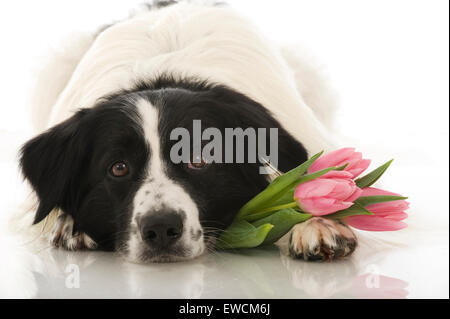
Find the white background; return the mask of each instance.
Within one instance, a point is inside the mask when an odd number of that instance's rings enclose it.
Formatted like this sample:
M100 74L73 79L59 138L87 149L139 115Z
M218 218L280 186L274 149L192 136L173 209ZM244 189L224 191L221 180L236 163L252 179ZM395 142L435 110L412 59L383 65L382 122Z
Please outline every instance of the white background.
M431 296L448 297L448 201L449 77L449 2L445 0L403 0L275 1L242 1L227 1L255 21L269 38L282 43L302 43L322 62L339 97L340 107L337 128L349 138L350 146L356 145L377 164L393 157L397 160L383 180L389 189L409 196L411 204L409 223L411 230L417 230L418 236L408 233L407 240L410 246L422 244L427 253L417 249L407 258L395 260L399 269L389 268L390 274L402 274L412 279L424 271L412 265L424 255L435 261L424 266L433 278L421 279L417 282L410 280L410 296L426 297ZM82 30L95 30L99 26L127 16L129 9L143 1L86 1L55 1L2 1L0 5L0 100L1 104L0 133L1 168L4 174L0 181L1 207L6 207L22 195L16 189L17 176L14 166L15 150L22 141L31 134L27 106L27 95L34 70L49 47L54 47L71 32ZM426 246L431 237L430 245L438 244L439 248L433 255L433 247ZM437 234L444 234L444 237L432 237Z

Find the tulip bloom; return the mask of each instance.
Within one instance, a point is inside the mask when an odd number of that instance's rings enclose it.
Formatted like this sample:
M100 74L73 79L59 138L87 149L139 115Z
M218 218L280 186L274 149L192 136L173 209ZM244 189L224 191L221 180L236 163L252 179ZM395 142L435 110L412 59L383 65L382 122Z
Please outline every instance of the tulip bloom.
M315 216L327 215L340 210L346 209L353 205L353 201L357 199L361 194L362 190L358 188L352 178L352 174L350 172L342 171L330 171L330 172L318 178L301 184L296 187L294 194L294 198L299 206L302 210Z
M312 173L329 167L339 167L348 164L344 170L352 174L352 178L356 178L358 176L367 169L370 164L370 160L366 159L362 159L362 153L356 152L354 148L344 148L325 154L320 157L312 164L308 170L308 173Z
M396 200L398 201L393 201L374 204L368 206L365 208L375 215L356 215L347 217L344 221L349 225L355 228L368 231L393 231L405 228L407 225L400 221L407 217L407 215L404 211L409 208L409 203L404 200ZM375 188L369 187L362 190L361 196L371 196L386 195L401 196L401 195Z

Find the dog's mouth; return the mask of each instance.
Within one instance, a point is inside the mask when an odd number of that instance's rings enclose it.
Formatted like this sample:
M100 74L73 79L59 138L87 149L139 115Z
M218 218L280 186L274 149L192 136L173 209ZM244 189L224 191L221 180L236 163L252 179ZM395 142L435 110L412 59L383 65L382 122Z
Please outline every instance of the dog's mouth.
M155 263L170 263L188 261L196 258L202 255L206 249L196 249L184 246L185 245L178 245L175 247L155 250L143 243L137 247L133 250L127 250L122 252L122 254L127 261L134 263L144 264Z
M140 263L168 263L181 262L191 260L197 258L202 254L192 254L190 250L183 249L185 250L174 252L163 252L156 254L154 252L152 253L142 255Z
M195 256L190 257L186 256L173 255L167 254L162 254L164 255L160 255L148 258L146 261L146 262L151 263L169 263L186 261L195 258Z
M163 263L164 262L176 262L190 259L194 258L193 254L192 254L191 250L181 245L177 245L176 247L172 247L161 249L156 250L148 247L148 246L145 247L142 255L143 257L143 262Z

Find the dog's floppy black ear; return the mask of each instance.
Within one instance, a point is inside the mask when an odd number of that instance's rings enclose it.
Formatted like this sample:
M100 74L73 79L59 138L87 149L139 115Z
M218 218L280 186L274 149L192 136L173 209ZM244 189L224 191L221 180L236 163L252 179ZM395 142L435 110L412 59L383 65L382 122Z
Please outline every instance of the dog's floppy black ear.
M85 153L85 148L80 137L82 133L80 129L81 123L88 110L81 110L67 120L32 139L25 144L21 150L20 164L23 175L30 183L37 195L39 200L39 205L35 215L34 224L38 223L44 219L54 208L63 208L68 206L75 199L76 195L73 186L79 172L80 166L83 165L83 157Z
M278 144L279 142L278 149L279 153L278 154L279 157L278 168L281 172L286 172L298 166L304 162L308 159L308 154L306 150L302 144L286 131L283 129L279 129Z

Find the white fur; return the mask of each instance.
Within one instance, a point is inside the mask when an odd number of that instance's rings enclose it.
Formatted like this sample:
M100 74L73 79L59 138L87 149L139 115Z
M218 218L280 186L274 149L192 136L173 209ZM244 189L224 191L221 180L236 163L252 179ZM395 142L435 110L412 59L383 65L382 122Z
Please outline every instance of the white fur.
M53 48L47 55L46 59L42 61L39 68L36 72L37 76L32 86L29 103L31 107L32 121L35 131L41 131L47 128L51 111L61 92L67 85L74 71L81 59L92 44L95 38L93 34L89 33L77 33L69 36L68 39L57 48Z
M202 237L197 240L192 239L191 232L196 233L202 229L199 220L199 212L195 203L182 187L166 176L166 168L162 158L160 143L160 137L158 132L159 114L156 108L148 100L142 99L137 103L137 108L141 119L145 137L150 149L150 160L147 168L146 177L142 185L136 194L133 203L134 208L131 221L131 228L138 229L137 219L142 216L156 212L163 207L177 211L184 212L186 217L183 224L183 232L179 241L190 254L186 256L188 259L201 255L204 251L205 247L204 242ZM132 261L140 261L141 253L145 244L139 231L132 233L127 245L127 257Z
M60 247L64 247L69 250L94 249L98 246L97 245L94 240L87 235L83 233L73 233L74 219L69 215L61 213L57 219L50 235L50 239L54 245Z
M292 45L283 45L281 48L281 53L289 67L295 81L297 89L307 106L311 108L318 119L325 124L329 131L334 127L335 115L338 108L337 102L338 98L336 93L329 82L323 67L306 48L298 44Z
M181 3L159 10L141 13L130 19L119 23L107 29L100 34L78 64L68 84L62 92L52 111L48 127L52 126L70 116L73 111L80 107L92 107L100 97L123 88L130 88L136 80L151 79L164 72L190 76L195 76L227 85L259 102L272 112L288 131L302 141L309 152L316 152L330 146L329 137L323 125L304 101L298 90L293 74L277 47L268 42L249 22L229 7L212 7L186 3Z

